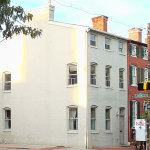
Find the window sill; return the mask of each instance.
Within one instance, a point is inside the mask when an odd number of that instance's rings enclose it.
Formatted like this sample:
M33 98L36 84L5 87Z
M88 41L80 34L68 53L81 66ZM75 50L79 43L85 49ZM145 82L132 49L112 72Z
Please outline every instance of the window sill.
M119 56L120 55L126 56L126 54L122 53L119 52Z
M111 52L113 51L109 49L105 49L105 51Z
M3 132L11 132L11 129L4 129Z
M93 48L97 49L99 47L90 45L91 48Z
M68 85L65 87L70 88L78 86L78 84L73 84L75 85Z
M137 56L133 55L130 56L137 58Z
M114 89L111 87L107 87L107 86L104 88L112 90Z
M119 88L119 91L126 91L126 89L122 88L124 89Z
M95 88L99 88L99 86L90 84L90 86Z
M108 134L112 134L112 131L110 130L107 131L106 129L105 133Z
M143 57L144 60L148 60L148 58L145 58Z
M133 84L130 86L137 87L137 84Z
M11 91L1 91L4 93L11 93Z
M93 134L99 134L99 131L95 130L90 130L90 133Z
M78 130L70 130L66 132L68 133L66 134L78 134Z

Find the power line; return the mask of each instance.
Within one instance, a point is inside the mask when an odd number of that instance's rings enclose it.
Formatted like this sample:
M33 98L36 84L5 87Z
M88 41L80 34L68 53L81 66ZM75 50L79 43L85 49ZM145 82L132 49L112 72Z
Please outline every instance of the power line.
M58 0L53 0L53 1L62 6L68 7L81 11L94 16L100 16L105 14L95 13L93 13L88 10L85 10L85 9L74 6L74 4L64 1L61 0L61 2ZM110 17L109 16L109 20L115 23L117 23L127 27L133 28L133 26L126 24L120 21L116 21L116 18L114 22L114 18ZM144 30L147 28L142 27L138 27Z

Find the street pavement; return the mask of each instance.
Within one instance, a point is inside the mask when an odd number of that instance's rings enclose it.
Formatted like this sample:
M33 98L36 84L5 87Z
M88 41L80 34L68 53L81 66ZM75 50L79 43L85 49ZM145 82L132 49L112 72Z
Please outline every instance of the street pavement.
M57 146L59 147L54 147L47 145L28 145L22 144L18 145L14 144L0 144L0 150L87 150L83 148L73 148L61 147ZM87 149L90 150L134 150L136 149L135 146L130 146L128 147L119 147L103 148L99 148Z

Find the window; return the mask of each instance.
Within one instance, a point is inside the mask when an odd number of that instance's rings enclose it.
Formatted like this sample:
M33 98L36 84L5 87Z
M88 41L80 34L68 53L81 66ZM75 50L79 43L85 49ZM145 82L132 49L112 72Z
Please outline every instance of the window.
M91 66L90 71L90 82L92 85L96 85L96 65L98 64L94 63L91 63L91 64L90 68Z
M119 42L119 53L123 53L123 43L121 42Z
M11 110L8 108L4 108L4 129L11 129Z
M143 82L144 81L148 81L148 69L146 68L141 68L141 81Z
M110 72L111 66L106 66L105 71L105 83L106 87L110 87Z
M139 47L133 44L131 44L130 47L130 51L129 52L131 56L136 57L136 56L139 57Z
M11 89L11 73L9 72L4 72L3 75L3 90L6 91L10 91Z
M119 88L124 88L124 70L125 69L121 68L119 70Z
M145 59L148 59L148 51L146 47L142 47L141 50L141 57Z
M144 101L143 104L143 108L144 112L148 110L147 109L148 101Z
M68 115L69 117L68 122L69 120L68 125L69 123L68 127L69 125L69 130L78 130L78 110L76 106L69 106L68 109L69 115Z
M105 41L105 49L111 50L110 49L110 39L106 38Z
M133 128L135 127L135 120L140 118L140 102L136 101L137 100L134 100L130 101L130 127Z
M90 37L90 45L95 47L96 45L96 36L93 34L91 34Z
M68 67L69 74L68 79L68 85L72 85L77 84L77 65L73 64L69 64Z
M135 66L130 66L129 71L130 69L130 85L136 86L137 84L137 67Z
M91 109L91 130L96 130L96 110L97 106L92 106Z
M144 68L144 81L148 81L148 69L146 68Z
M107 130L111 130L111 120L110 113L111 107L106 107L105 114L105 129Z

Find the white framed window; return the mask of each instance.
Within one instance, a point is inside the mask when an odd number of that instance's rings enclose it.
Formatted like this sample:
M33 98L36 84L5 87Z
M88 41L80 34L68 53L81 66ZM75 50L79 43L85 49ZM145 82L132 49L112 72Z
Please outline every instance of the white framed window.
M90 45L96 47L96 35L94 34L90 34Z
M73 105L74 106L68 106L68 130L78 130L78 107Z
M147 59L148 59L148 49L146 48L144 48L144 58Z
M123 53L123 42L119 42L119 53Z
M96 130L96 114L97 106L93 105L91 107L91 130Z
M120 68L119 71L119 88L123 89L124 87L124 68Z
M75 64L68 64L68 85L72 85L77 84L77 65Z
M137 83L137 67L136 66L132 66L132 85L136 85Z
M132 56L136 56L136 50L137 52L136 48L136 45L132 45Z
M95 63L91 63L90 68L90 84L92 85L96 85L96 72L97 64Z
M147 109L148 101L144 101L143 104L143 108L144 112L148 110Z
M9 108L5 108L3 109L4 111L4 129L11 129L11 109Z
M110 39L109 38L105 38L105 49L110 50Z
M110 87L111 83L111 79L110 74L111 66L107 65L105 68L105 83L106 87Z
M148 69L146 68L144 68L144 81L148 81Z
M136 100L132 100L132 126L134 129L135 125L135 121L137 118L137 101ZM130 109L130 111L131 111L131 110Z
M105 130L111 130L111 107L109 106L107 106L105 110Z
M12 72L7 71L3 72L3 91L11 91L11 73Z

